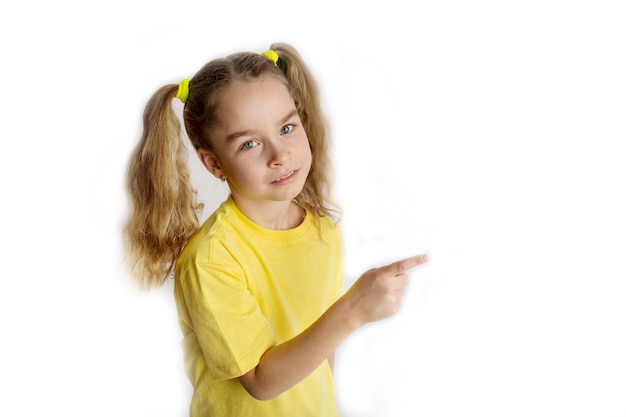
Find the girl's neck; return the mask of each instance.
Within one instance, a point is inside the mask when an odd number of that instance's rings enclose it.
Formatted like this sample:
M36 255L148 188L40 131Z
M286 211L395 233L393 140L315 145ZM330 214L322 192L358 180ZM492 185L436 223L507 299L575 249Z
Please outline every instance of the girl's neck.
M287 230L292 229L300 225L304 219L305 215L305 210L292 201L248 201L244 199L237 198L234 194L232 197L238 209L249 219L256 224L265 228L273 230Z

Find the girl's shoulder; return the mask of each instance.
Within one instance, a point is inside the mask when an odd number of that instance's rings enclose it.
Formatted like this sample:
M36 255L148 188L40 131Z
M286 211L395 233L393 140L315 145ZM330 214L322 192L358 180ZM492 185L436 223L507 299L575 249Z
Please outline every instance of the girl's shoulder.
M233 214L230 208L227 200L220 205L203 223L188 241L179 258L179 262L185 259L193 258L197 258L203 254L211 253L209 251L225 237L223 236L228 236L228 225Z

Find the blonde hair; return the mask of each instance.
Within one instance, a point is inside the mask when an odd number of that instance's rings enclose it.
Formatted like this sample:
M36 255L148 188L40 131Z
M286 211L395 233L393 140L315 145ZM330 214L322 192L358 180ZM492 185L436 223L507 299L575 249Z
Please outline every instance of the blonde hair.
M198 212L202 205L196 202L196 192L191 185L186 159L187 153L182 137L180 123L171 106L178 89L178 85L167 85L158 90L147 103L143 118L143 132L130 160L128 171L127 184L132 210L124 229L133 273L145 287L161 286L172 272L178 257L190 238L199 226ZM250 81L267 76L275 77L283 82L290 92L308 137L312 154L312 166L302 191L296 198L296 202L321 217L329 217L337 221L338 211L330 201L331 185L331 170L328 126L321 110L318 86L307 67L296 50L288 44L278 43L269 47L280 56L276 65L265 56L254 53L239 53L210 61L189 81L189 95L183 110L183 118L186 132L195 149L213 150L210 133L218 121L215 115L224 91L234 81Z

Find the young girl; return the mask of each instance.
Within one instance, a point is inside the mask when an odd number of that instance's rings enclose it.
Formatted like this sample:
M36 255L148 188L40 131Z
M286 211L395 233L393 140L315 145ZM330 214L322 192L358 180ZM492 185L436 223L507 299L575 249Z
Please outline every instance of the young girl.
M207 63L192 79L160 88L145 107L143 133L129 165L128 183L133 209L125 229L136 276L147 286L159 286L174 272L176 301L183 342L186 372L194 387L190 416L338 416L332 377L334 350L353 332L365 323L388 317L398 310L402 292L407 282L406 270L427 261L423 254L364 273L347 292L343 293L342 242L328 198L330 185L327 129L320 108L317 86L297 52L286 44L275 44L264 54L240 53ZM230 196L199 228L195 193L190 184L180 126L171 105L175 96L184 103L184 127L204 166L212 175L228 184Z

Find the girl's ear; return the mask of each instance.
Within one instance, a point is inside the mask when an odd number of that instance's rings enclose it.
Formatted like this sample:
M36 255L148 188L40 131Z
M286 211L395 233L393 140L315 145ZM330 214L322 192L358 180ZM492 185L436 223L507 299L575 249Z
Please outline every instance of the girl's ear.
M197 152L200 159L209 172L213 175L218 179L224 178L224 174L219 160L216 155L212 152L202 148L199 148Z

